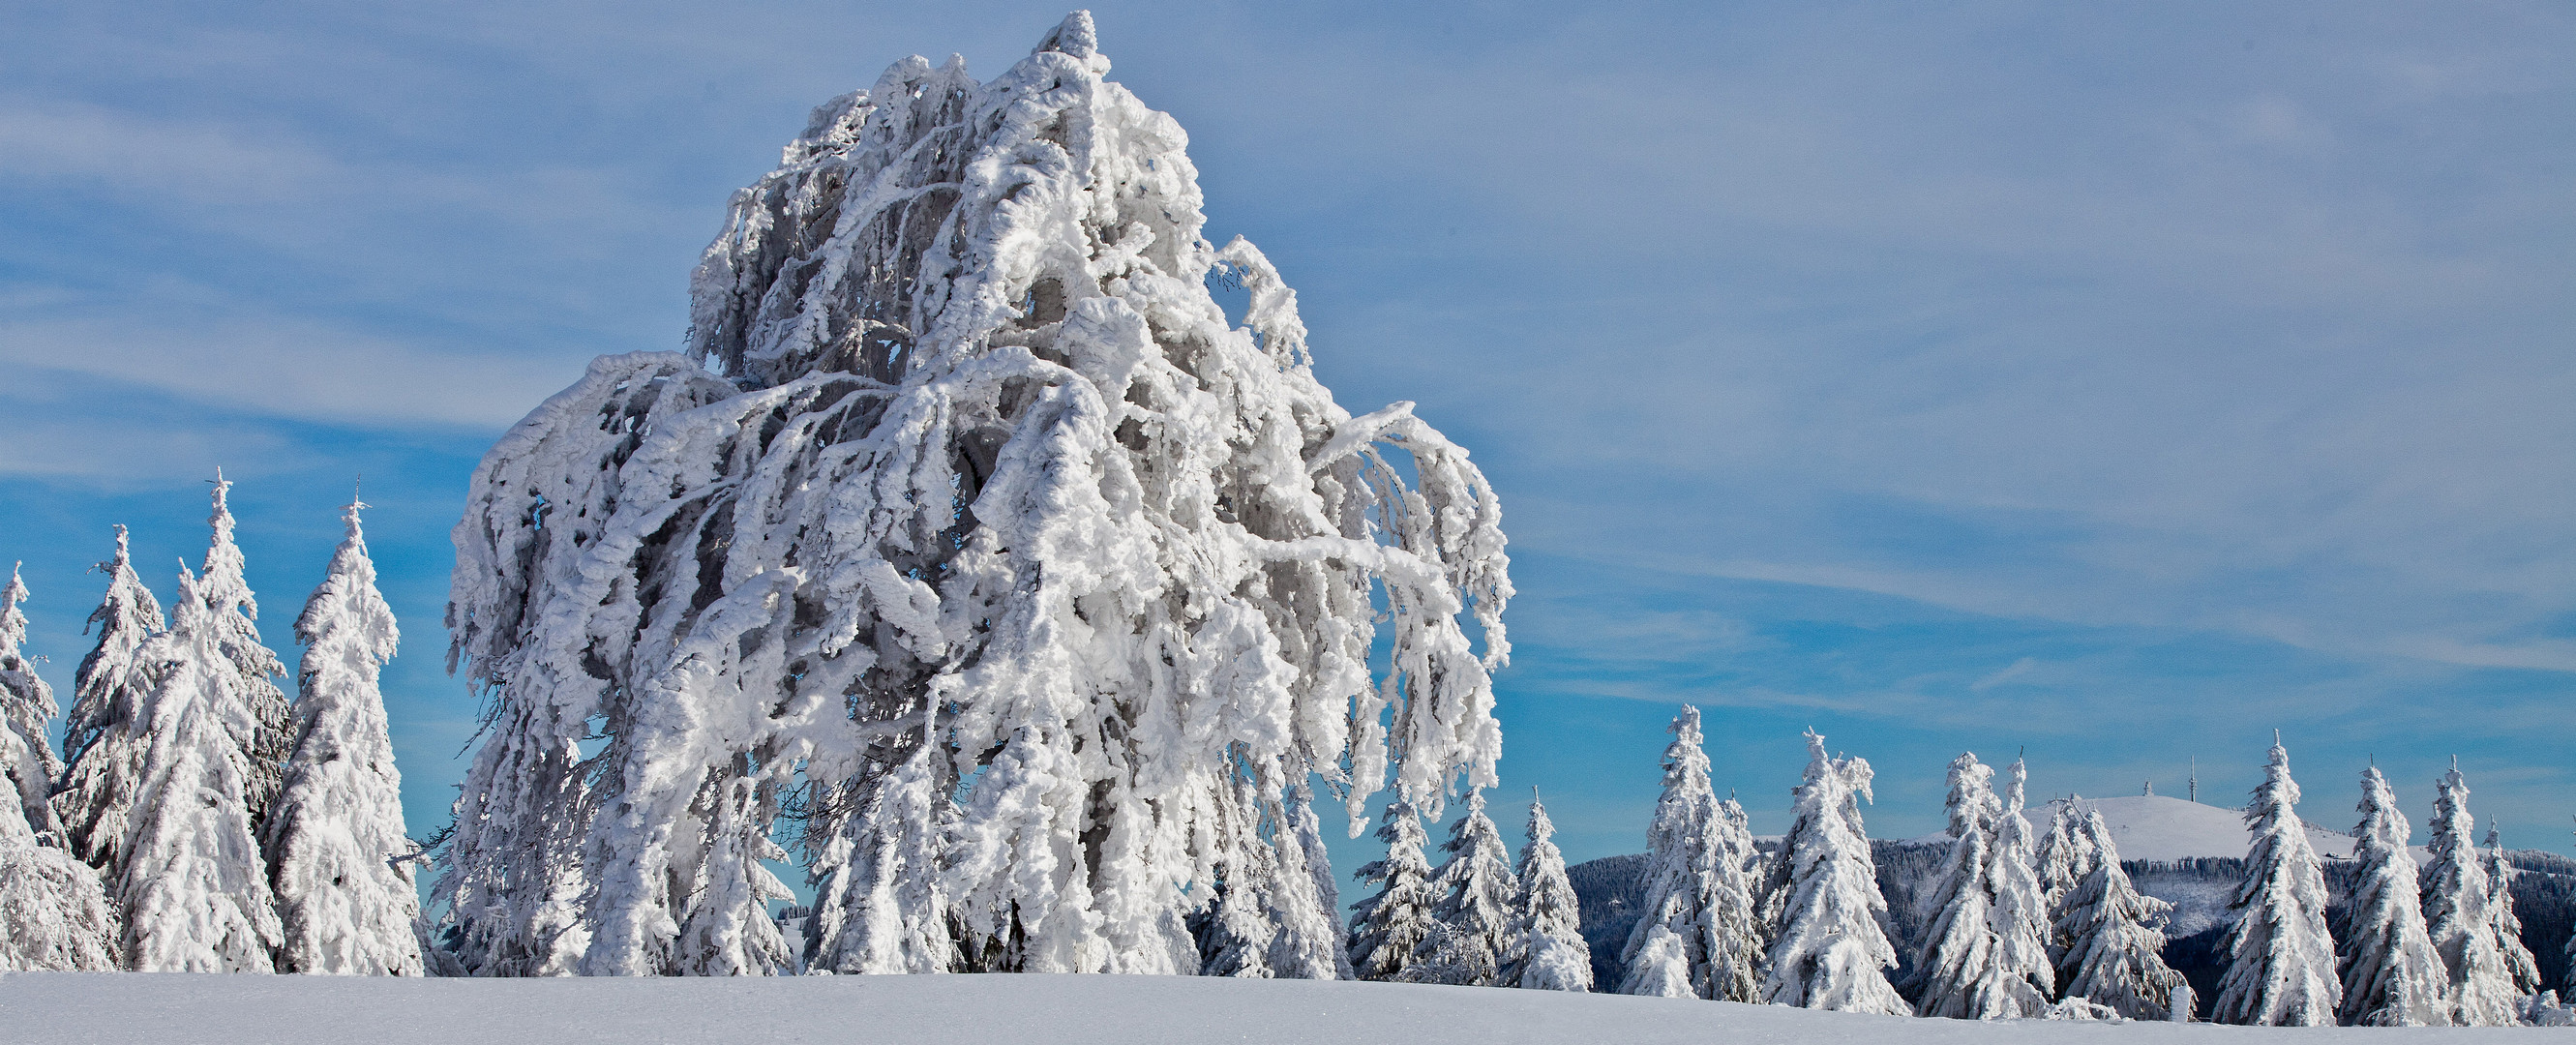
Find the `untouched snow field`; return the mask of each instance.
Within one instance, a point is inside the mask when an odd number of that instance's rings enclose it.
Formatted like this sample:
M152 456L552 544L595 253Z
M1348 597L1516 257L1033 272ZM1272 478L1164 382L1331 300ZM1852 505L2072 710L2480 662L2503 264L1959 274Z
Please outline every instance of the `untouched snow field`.
M1342 1045L1473 1043L1831 1043L2210 1042L2282 1037L2284 1032L2200 1024L1991 1023L1856 1015L1674 999L1375 983L1125 976L945 976L652 979L435 980L285 976L49 973L0 975L0 1024L10 1045L361 1042L371 1045L617 1042L836 1043L965 1042L1125 1045L1235 1043ZM2511 1029L2355 1029L2288 1031L2300 1040L2443 1041L2569 1040L2566 1030Z

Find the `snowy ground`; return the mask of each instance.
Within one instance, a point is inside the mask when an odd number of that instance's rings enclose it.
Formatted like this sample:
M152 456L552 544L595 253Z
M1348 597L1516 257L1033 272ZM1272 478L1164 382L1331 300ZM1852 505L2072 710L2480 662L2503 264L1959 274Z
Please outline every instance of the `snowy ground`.
M953 976L739 979L425 980L117 974L13 974L0 976L0 1037L13 1045L144 1042L216 1045L364 1041L367 1045L721 1041L735 1045L814 1042L1058 1043L1065 1045L1272 1043L1442 1045L1446 1043L1826 1043L2205 1042L2281 1036L2281 1032L2206 1025L2022 1023L2002 1024L1864 1016L1683 1000L1372 983L1079 976ZM2546 1035L2567 1042L2568 1031L2508 1029L2294 1031L2303 1042L2323 1037L2492 1042Z

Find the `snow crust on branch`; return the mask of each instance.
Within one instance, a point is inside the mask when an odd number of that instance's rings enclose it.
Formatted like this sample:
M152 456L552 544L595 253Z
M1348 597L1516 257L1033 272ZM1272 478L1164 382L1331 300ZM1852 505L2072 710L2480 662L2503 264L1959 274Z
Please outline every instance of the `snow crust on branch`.
M2290 774L2286 749L2276 740L2269 752L2265 781L2255 789L2244 816L2253 839L2247 859L2247 876L2230 905L2238 916L2225 941L2229 960L2211 1016L2216 1022L2278 1026L2330 1026L2341 1001L2341 985L2335 974L2335 948L2324 921L2327 902L2321 867L2294 808L2301 794Z
M354 501L344 509L345 535L294 627L304 647L294 710L295 741L265 833L283 938L278 961L283 972L417 976L425 973L414 924L421 914L399 794L400 784L379 682L381 668L394 657L400 637L394 615L377 588L359 517L364 505Z
M1451 785L1490 786L1499 746L1489 675L1509 654L1501 614L1511 592L1497 499L1464 452L1400 406L1355 419L1313 378L1293 295L1255 247L1202 239L1201 199L1180 126L1110 81L1088 14L1075 13L1027 58L988 83L917 57L818 109L777 170L741 192L694 276L688 352L607 357L500 440L474 477L448 612L453 662L490 694L486 738L467 780L439 884L457 953L482 973L658 973L705 966L683 924L752 925L777 885L758 859L782 807L815 813L827 828L912 755L906 723L938 706L930 769L962 789L941 883L969 962L985 968L1184 973L1197 964L1186 921L1264 807L1319 772L1359 818L1381 786L1433 816ZM1240 280L1252 298L1243 326L1231 327L1205 284L1213 273Z

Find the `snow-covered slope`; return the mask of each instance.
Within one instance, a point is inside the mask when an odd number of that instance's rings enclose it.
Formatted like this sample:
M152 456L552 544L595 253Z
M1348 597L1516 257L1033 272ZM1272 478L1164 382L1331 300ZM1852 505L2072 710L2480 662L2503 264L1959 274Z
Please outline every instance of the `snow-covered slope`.
M2166 796L2133 796L2082 800L2083 805L2100 810L2108 823L2122 860L2169 861L2205 857L2244 857L2251 842L2240 811ZM2344 831L2326 828L2308 819L2309 841L2321 857L2349 858L2353 841ZM2026 809L2023 815L2043 833L2065 799ZM1935 834L1911 841L1934 842L1947 836Z
M1133 976L953 976L456 980L118 974L13 974L0 977L0 1022L11 1045L70 1043L279 1043L364 1041L372 1045L475 1045L686 1042L779 1043L1044 1042L1050 1045L1205 1045L1209 1043L1480 1043L1829 1043L2211 1042L2278 1036L2495 1042L2544 1034L2563 1042L2565 1030L2469 1029L2309 1029L2285 1032L2208 1025L1995 1023L1848 1014L1679 999L1380 983Z

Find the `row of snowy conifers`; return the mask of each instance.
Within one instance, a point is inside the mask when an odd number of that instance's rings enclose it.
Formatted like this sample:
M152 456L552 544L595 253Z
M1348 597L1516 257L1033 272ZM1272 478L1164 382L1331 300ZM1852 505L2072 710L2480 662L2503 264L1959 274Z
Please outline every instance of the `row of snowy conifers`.
M1851 798L1867 796L1868 767L1857 760L1828 760L1817 742L1791 834L1756 851L1733 801L1715 802L1697 744L1697 714L1686 708L1666 757L1666 789L1646 856L1636 885L1617 889L1641 910L1621 956L1623 992L1780 1002L1821 982L1837 1007L1971 1018L2191 1018L2193 999L2184 979L2162 961L2164 903L2133 888L2099 810L2076 798L2061 804L2036 845L2022 808L2023 766L2016 761L1999 799L1989 769L1965 754L1951 765L1946 856L1916 891L1921 920L1902 979L1880 932L1885 910L1872 867ZM2543 985L2511 896L2515 870L2491 832L2484 852L2474 845L2467 789L2456 768L2439 783L2429 870L2419 883L2408 824L2377 769L2365 770L2355 857L2328 869L2308 845L2284 749L2275 744L2267 778L2246 811L2253 846L2247 859L2215 861L2242 878L2231 900L2211 1018L2237 1023L2397 1025L2567 1024L2572 1014ZM1791 869L1839 867L1845 876L1831 883L1846 923L1786 922L1813 898ZM1813 788L1837 763L1843 768L1847 837L1822 834ZM2330 936L2326 926L2328 872L2350 886ZM1784 942L1834 939L1838 951L1804 955Z
M62 758L50 746L55 697L24 655L26 587L14 576L0 599L0 820L0 969L421 974L417 895L406 861L418 848L406 839L377 673L397 646L395 619L376 588L355 502L345 510L346 535L293 629L304 650L293 704L276 684L285 667L255 630L256 608L219 475L213 492L212 539L199 572L182 569L168 617L131 567L121 526L104 599L90 617L99 639L78 670Z

